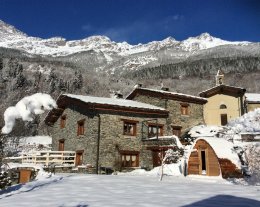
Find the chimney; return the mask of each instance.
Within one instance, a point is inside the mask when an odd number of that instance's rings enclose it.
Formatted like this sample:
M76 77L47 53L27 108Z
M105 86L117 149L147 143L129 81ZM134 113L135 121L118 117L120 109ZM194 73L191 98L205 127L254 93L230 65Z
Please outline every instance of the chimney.
M112 98L123 99L123 96L120 92L119 90L119 92L113 91L110 93L110 97Z
M169 91L169 88L167 87L162 87L161 90L165 91Z
M140 83L139 83L135 85L134 88L142 88L143 85Z

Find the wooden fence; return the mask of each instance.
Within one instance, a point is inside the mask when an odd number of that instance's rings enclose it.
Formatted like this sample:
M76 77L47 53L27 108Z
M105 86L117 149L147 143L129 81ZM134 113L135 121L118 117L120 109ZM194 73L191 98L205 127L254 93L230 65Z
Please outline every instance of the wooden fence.
M47 166L53 165L58 166L75 166L76 155L75 151L38 151L30 154L23 154L22 157L22 163L45 164L43 165Z

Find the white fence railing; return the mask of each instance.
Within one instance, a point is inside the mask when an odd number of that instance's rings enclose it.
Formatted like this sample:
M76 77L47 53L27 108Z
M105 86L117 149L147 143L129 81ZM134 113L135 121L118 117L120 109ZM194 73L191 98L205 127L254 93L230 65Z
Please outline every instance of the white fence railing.
M76 155L75 151L38 151L33 153L27 154L23 154L22 157L22 163L45 164L43 165L47 166L53 165L64 166L75 166Z

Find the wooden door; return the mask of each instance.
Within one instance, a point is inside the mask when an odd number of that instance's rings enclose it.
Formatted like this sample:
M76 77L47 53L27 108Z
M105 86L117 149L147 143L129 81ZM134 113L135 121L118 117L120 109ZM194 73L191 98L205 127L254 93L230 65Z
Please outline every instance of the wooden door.
M159 155L159 151L152 151L153 163L153 167L156 167L161 165L161 161Z
M82 151L78 151L77 153L76 151L76 157L75 164L76 166L81 165L82 165L83 161L83 152Z
M227 114L221 114L221 125L223 126L227 124Z
M19 183L26 183L30 181L31 175L31 170L22 169L21 171L20 169L19 178Z

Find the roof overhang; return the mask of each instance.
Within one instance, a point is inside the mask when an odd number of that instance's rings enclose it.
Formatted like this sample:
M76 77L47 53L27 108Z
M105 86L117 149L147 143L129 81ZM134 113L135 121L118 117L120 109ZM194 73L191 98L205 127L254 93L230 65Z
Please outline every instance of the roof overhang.
M202 97L206 98L211 97L215 95L220 94L227 95L235 97L241 97L245 95L246 89L237 87L230 86L224 85L219 85L217 86L216 86L200 93L199 95Z
M136 88L125 98L131 100L135 98L137 95L141 95L165 99L178 101L183 102L193 103L198 104L202 104L200 105L207 103L207 100L200 97L193 96L184 94L171 92L167 91L159 90L152 90L144 88Z
M130 115L149 117L156 118L167 118L169 114L170 113L166 110L152 109L147 108L143 108L124 106L120 106L111 104L97 103L87 103L81 100L64 95L60 95L57 101L58 108L56 109L51 110L48 114L45 119L45 123L48 125L53 125L58 119L66 108L78 108L88 112L90 114L95 115L104 113L105 114L124 114L126 113Z

